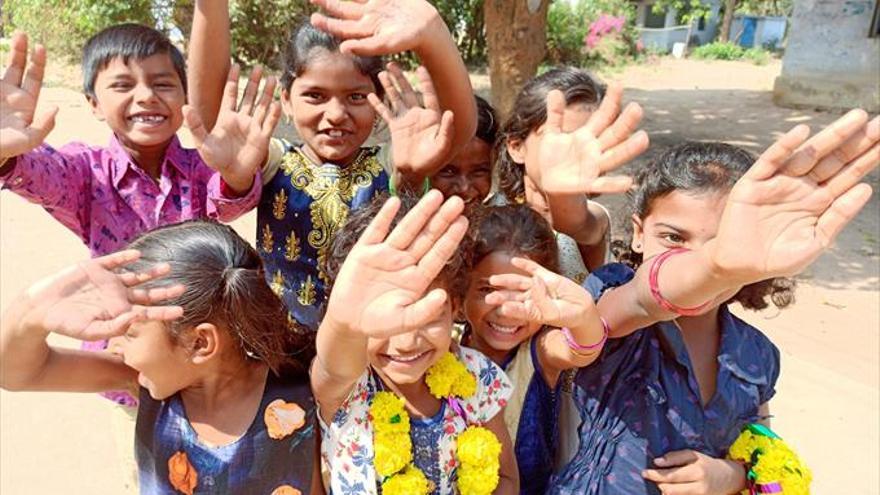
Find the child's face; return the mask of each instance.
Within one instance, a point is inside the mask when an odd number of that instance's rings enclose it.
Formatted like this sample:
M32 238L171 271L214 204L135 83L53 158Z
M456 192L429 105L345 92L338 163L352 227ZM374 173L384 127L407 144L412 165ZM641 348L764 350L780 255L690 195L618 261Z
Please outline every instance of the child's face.
M499 307L485 303L485 297L496 289L488 283L491 275L508 274L518 274L528 276L530 275L511 264L511 254L501 251L496 251L483 258L473 269L469 275L470 279L464 302L464 315L470 325L472 333L472 342L474 347L486 353L493 351L508 353L532 335L540 328L540 324L516 319L499 314Z
M367 347L370 365L395 384L412 384L422 380L425 372L450 349L453 319L452 303L447 299L446 308L438 318L421 329L385 339L369 339ZM429 290L439 286L435 284Z
M508 141L507 146L508 152L515 162L524 165L527 174L539 168L539 148L541 135L546 126L546 122L529 134L525 140L512 139ZM562 128L563 132L570 133L583 126L593 113L594 107L585 103L574 103L566 107L563 116Z
M488 196L491 188L492 170L490 145L480 138L474 137L452 160L431 178L431 185L442 193L447 198L454 195L462 198L466 204L478 203Z
M140 60L130 59L126 65L121 57L113 58L108 65L97 74L95 82L95 97L88 98L95 116L106 122L125 147L134 150L167 144L183 123L182 108L186 100L182 82L168 54L157 54Z
M697 249L716 236L718 227L729 191L696 194L685 191L673 191L650 202L650 211L643 220L633 215L633 234L632 249L641 254L646 259L671 249L681 247L692 249Z
M181 346L174 343L168 334L164 323L155 321L135 322L130 326L121 345L125 364L138 371L138 384L147 389L152 397L157 400L162 400L189 386L194 380L189 364L189 353Z
M336 52L324 51L313 58L304 72L295 78L283 101L285 111L292 119L299 135L306 145L319 160L332 162L340 165L347 164L352 160L371 133L376 115L366 96L376 90L370 78L359 70L351 58Z

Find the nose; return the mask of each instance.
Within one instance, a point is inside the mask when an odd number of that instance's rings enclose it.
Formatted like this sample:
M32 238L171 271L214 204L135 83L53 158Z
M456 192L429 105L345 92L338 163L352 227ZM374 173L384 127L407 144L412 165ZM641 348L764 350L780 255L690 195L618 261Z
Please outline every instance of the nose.
M459 174L452 183L451 193L454 195L461 197L466 203L475 197L475 190L465 176Z
M418 331L413 331L393 336L389 340L388 349L401 354L408 354L418 349L421 338Z
M339 124L345 120L348 112L345 104L337 98L331 98L328 102L325 111L325 118L330 122L334 124Z
M146 84L138 84L134 90L134 98L136 102L148 102L156 100L156 93L150 85Z

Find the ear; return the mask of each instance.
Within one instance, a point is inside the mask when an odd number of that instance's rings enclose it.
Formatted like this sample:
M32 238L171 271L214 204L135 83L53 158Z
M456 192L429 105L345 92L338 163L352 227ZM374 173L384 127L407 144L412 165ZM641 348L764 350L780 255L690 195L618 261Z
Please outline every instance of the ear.
M510 156L515 163L520 164L525 164L525 144L524 140L518 139L509 139L506 144L507 151Z
M631 217L633 232L633 237L631 243L631 248L634 252L639 253L643 253L644 236L644 232L643 228L642 221L637 215L633 214Z
M205 322L200 324L193 328L190 338L190 358L194 364L203 364L220 354L220 331L214 324Z
M293 119L294 115L295 115L293 106L291 101L292 95L289 89L281 89L281 97L280 99L283 112L287 119Z
M100 121L106 120L103 112L99 105L97 100L94 96L86 95L86 99L94 116Z

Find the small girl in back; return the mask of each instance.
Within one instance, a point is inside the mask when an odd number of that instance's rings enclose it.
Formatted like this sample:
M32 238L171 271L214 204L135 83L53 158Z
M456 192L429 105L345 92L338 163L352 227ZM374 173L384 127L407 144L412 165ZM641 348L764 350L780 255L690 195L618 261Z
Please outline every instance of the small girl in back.
M135 447L139 470L140 494L186 493L271 493L292 495L312 491L314 460L314 427L315 405L306 382L305 364L292 359L301 348L286 327L283 305L264 282L259 255L229 227L205 222L191 222L161 228L137 238L128 250L87 261L32 286L3 316L0 338L1 386L8 390L92 392L140 388ZM46 340L51 332L87 341L123 335L118 355L108 352L85 352L48 346ZM139 306L159 302L170 306Z
M867 114L855 110L806 143L807 132L800 126L782 137L757 160L739 148L721 143L688 143L669 149L639 175L634 200L632 251L637 272L622 264L610 264L592 273L585 284L597 300L597 307L610 326L612 337L602 355L592 366L578 370L574 398L582 420L578 433L580 446L570 463L552 480L550 493L581 494L735 494L747 488L747 466L726 458L732 444L747 423L769 423L769 405L780 370L778 349L758 330L729 312L728 303L736 301L748 309L764 309L770 300L780 308L791 303L792 283L783 277L799 273L829 247L838 233L868 201L872 188L858 181L879 163L880 118L867 125Z
M418 495L432 493L469 495L518 492L516 461L501 414L512 389L503 371L479 352L456 345L452 340L452 320L467 273L458 245L467 230L467 220L461 216L465 204L458 197L443 202L441 193L432 190L398 222L394 221L403 201L407 207L416 201L409 196L394 197L354 212L335 240L328 270L334 280L327 311L317 335L317 356L311 368L311 382L320 410L322 430L322 454L331 478L327 484L334 493L370 493Z
M559 391L560 376L564 370L586 366L598 357L607 335L589 293L573 281L554 273L557 268L556 239L548 223L526 204L477 208L472 216L468 282L461 313L467 319L461 344L482 352L506 371L514 387L512 395L505 410L505 422L514 442L522 494L544 493L554 466L558 441Z

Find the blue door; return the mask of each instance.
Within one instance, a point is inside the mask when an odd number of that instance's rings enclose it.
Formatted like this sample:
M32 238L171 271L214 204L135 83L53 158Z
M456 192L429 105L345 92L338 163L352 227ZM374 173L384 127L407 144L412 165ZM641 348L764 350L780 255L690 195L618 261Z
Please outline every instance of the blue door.
M757 17L743 17L743 31L738 43L743 47L748 48L754 47L755 42L755 36L757 25Z

